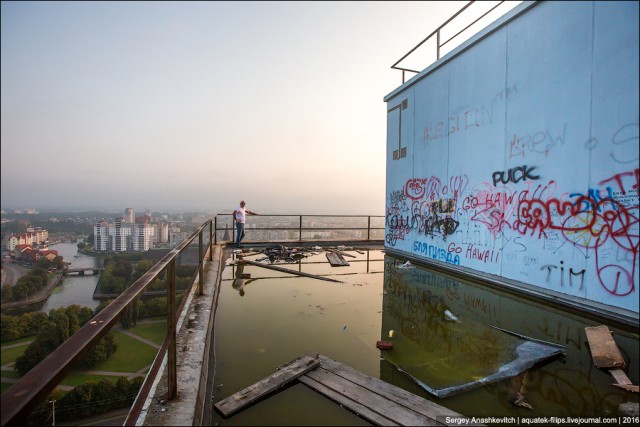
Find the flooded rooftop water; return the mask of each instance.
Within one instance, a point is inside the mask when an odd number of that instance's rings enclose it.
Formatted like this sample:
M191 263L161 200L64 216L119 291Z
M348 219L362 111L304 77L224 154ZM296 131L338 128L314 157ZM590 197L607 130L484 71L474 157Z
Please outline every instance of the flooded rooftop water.
M611 374L594 367L583 328L598 324L574 314L564 312L497 290L451 278L419 266L403 266L404 261L385 254L381 249L347 250L349 266L331 267L323 250L294 263L276 264L281 267L340 280L336 283L279 272L252 265L238 265L234 256L224 270L216 314L212 359L213 391L210 399L213 404L276 372L277 367L298 357L317 352L467 416L484 417L514 416L519 417L565 416L580 417L618 416L618 404L638 401L638 395L616 388ZM207 425L368 425L365 421L299 382L228 418L212 410ZM637 332L611 328L614 338L628 362L628 376L634 384L638 384L639 341ZM519 364L526 349L534 348L536 358L547 345L562 352L533 359L532 367ZM489 384L478 384L507 367L517 369ZM393 349L385 350L376 349L376 341L392 341ZM438 390L451 390L447 397L437 397ZM250 260L265 258L258 254L244 258Z

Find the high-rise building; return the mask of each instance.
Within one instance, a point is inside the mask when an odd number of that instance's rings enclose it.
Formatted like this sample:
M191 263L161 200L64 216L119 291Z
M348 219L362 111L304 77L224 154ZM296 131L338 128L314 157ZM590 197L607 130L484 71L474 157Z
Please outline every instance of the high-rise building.
M132 237L133 251L140 252L148 251L152 246L153 229L150 224L139 222L133 225L133 235Z
M168 223L162 222L163 223L158 223L158 242L162 243L166 243L169 242L169 227Z
M104 252L109 250L109 244L108 223L103 220L98 222L94 226L94 249L100 252Z
M128 223L129 224L133 224L135 221L135 213L133 208L126 208L124 212L124 219L123 217L124 222Z
M108 232L109 232L111 251L116 252L125 252L131 248L130 242L131 232L131 227L126 225L120 219L115 219L111 228L110 226Z

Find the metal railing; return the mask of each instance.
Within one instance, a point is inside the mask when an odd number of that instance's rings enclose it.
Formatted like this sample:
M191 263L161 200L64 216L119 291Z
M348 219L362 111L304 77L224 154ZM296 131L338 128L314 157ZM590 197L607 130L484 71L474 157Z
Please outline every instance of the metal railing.
M253 239L247 238L247 241L257 242L278 241L292 241L297 242L331 240L381 240L384 236L373 236L378 231L384 232L384 215L304 215L268 214L251 216L245 229L246 234L258 235ZM216 214L214 228L214 244L220 240L234 242L236 235L236 228L232 214L221 214ZM334 223L345 224L345 221L350 222L347 226L334 226ZM220 232L229 233L227 238L218 236ZM380 225L372 224L372 221L380 220ZM366 226L357 222L366 220ZM290 221L281 221L287 217ZM273 233L279 231L279 236ZM219 215L222 219L218 219Z
M183 298L180 307L176 307L176 259L198 238L198 273L194 275L185 293L190 293L197 280L198 286L198 295L202 295L203 287L204 257L208 254L208 260L212 261L212 249L205 250L204 238L208 229L207 247L212 240L213 228L213 220L209 220L204 223L186 239L172 250L92 319L10 387L2 394L1 405L1 417L2 425L25 425L30 412L46 397L99 340L109 332L121 315L140 299L152 282L166 272L167 286L167 333L158 353L141 387L139 394L130 411L126 424L134 425L162 363L165 353L168 353L168 400L175 399L177 391L176 336L176 322L183 310L187 298Z
M440 59L440 49L450 42L486 16L502 4L505 2L500 0L498 3L455 34L442 43L441 40L441 31L447 26L463 12L472 5L475 1L470 1L457 12L430 34L391 66L392 69L402 70L402 83L405 84L405 72L420 73L420 71L407 68L399 67L398 64L404 60L426 42L434 36L436 36L436 61Z
M201 225L186 239L173 249L121 294L38 364L13 384L2 394L1 405L1 425L25 425L29 415L35 408L64 378L98 341L106 335L126 311L141 298L154 281L166 273L167 285L167 333L125 421L125 425L135 425L162 365L163 359L167 355L167 366L168 400L175 399L177 392L177 371L176 348L177 321L184 309L187 298L183 298L180 306L176 308L176 260L197 238L198 252L198 269L184 293L189 294L198 282L198 295L202 295L205 255L211 262L213 253L210 243L218 244L217 233L231 231L231 241L235 241L235 228L231 214L218 214L227 220L233 227L221 228L217 216ZM252 218L260 218L265 226L250 228L248 232L273 231L297 232L297 241L303 241L303 233L330 232L335 233L349 231L366 231L366 240L371 240L377 229L384 233L384 216L346 215L260 215ZM309 226L308 221L312 218L321 218L325 220L332 218L349 218L347 222L367 219L366 226L339 227L329 226ZM269 220L275 217L291 217L296 219L296 227L269 226ZM382 219L381 226L372 226L372 220ZM364 233L360 240L365 241Z

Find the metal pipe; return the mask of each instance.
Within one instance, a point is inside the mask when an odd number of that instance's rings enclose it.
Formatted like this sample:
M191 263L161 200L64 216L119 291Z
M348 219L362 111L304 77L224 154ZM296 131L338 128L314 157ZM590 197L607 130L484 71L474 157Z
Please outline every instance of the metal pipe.
M441 44L440 44L438 40L438 50L439 52L439 48L443 46L458 36L487 15L494 10L504 2L505 1L501 1L471 23L454 35L448 39L448 40ZM439 36L438 39L439 41Z
M204 271L203 240L203 236L201 232L198 239L199 243L198 250L199 248L199 265L198 272L199 270L198 291L199 296L203 295L204 277Z
M435 34L437 33L445 26L471 5L475 1L470 1L455 14L452 16L435 30L419 43L412 49L395 63L390 68L395 68L397 64L398 64L412 53L418 48L425 42Z
M214 245L218 243L216 239L216 234L218 226L218 217L213 217L213 222L209 222L209 261L213 261L213 248L211 247L211 243L212 241ZM213 225L215 222L215 228Z
M167 316L168 334L170 338L168 350L168 400L172 400L176 398L177 394L177 367L176 358L177 354L176 349L176 321L177 317L176 310L176 278L175 257L168 266L167 273L168 288L167 301Z
M299 241L302 241L302 215L300 215L299 218Z

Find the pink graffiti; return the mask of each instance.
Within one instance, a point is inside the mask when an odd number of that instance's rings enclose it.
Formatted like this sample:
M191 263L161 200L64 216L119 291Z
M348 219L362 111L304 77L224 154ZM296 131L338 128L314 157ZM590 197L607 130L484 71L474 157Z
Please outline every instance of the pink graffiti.
M428 201L438 200L443 197L449 197L453 194L453 199L456 199L464 193L470 179L465 175L458 175L450 178L448 184L443 185L439 178L432 176L428 178L414 178L410 179L405 183L404 192L409 199L416 200L424 199Z

